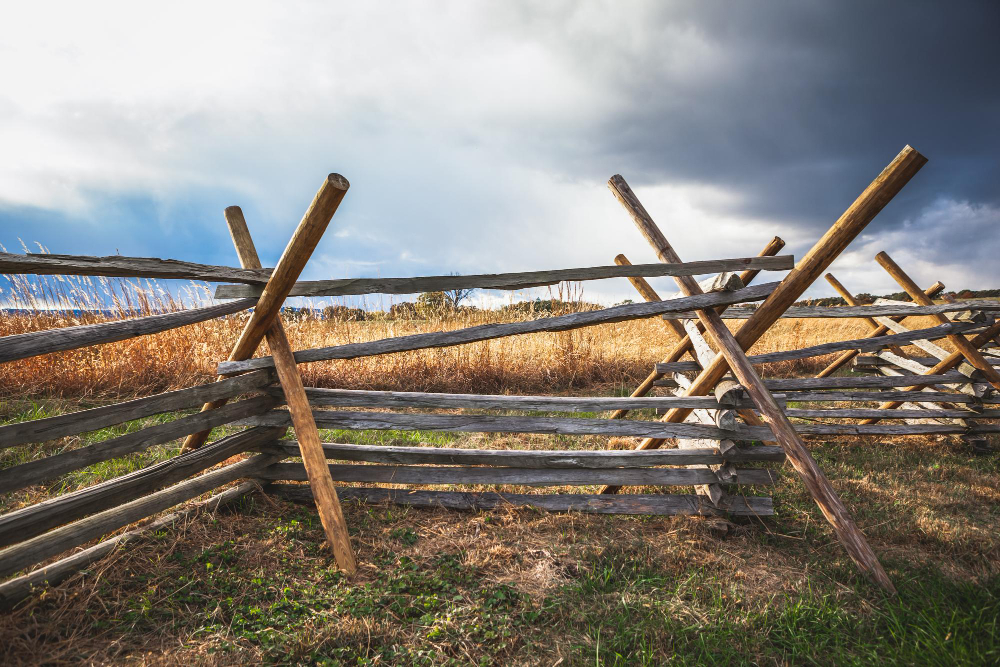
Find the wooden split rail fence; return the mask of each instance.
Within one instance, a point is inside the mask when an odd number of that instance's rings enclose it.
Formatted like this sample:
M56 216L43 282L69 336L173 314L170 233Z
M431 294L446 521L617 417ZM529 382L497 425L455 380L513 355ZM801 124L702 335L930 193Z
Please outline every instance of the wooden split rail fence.
M620 175L608 183L661 262L635 265L619 254L613 266L470 276L440 276L299 282L298 278L350 185L335 173L324 182L274 269L262 268L240 208L224 212L242 266L235 268L147 258L0 254L0 272L195 279L240 284L217 287L221 305L123 321L43 331L0 339L0 362L121 340L220 317L242 316L247 322L228 359L218 365L218 382L64 415L0 426L0 449L54 440L156 415L201 409L137 431L0 470L0 494L53 482L72 471L184 438L182 451L167 461L0 515L0 578L23 573L0 584L0 604L14 604L43 582L54 584L143 533L124 528L239 481L204 502L146 524L158 529L202 509L219 507L260 488L289 499L315 503L337 564L350 574L357 567L340 500L465 509L529 506L554 511L638 514L767 515L775 512L770 497L752 491L775 483L778 465L789 461L857 565L887 591L893 586L847 509L804 445L802 436L948 434L982 437L997 430L994 394L1000 357L978 352L996 339L995 302L932 303L924 293L912 303L818 309L789 308L926 161L907 146L798 263L778 254L785 243L775 238L755 257L684 263ZM660 316L680 341L629 398L440 394L305 388L296 364L329 359L349 359ZM628 277L646 302L515 323L495 324L300 351L292 351L278 317L286 297L415 292L461 288L511 289L614 277ZM430 446L396 447L321 442L319 429L529 433L630 437L639 442L635 450L481 450ZM864 318L874 329L869 337L749 357L744 352L782 316ZM754 365L838 353L838 367L815 378L760 379ZM598 487L598 493L517 493L456 490L452 487L488 485L527 487ZM867 402L874 388L885 402L879 407L802 409L789 402ZM674 276L683 295L662 300L644 278ZM880 373L875 377L834 377L832 372L854 360ZM620 488L673 486L689 492L616 494ZM936 325L913 331L900 323L911 315L935 317ZM782 281L750 285L760 271L790 270ZM915 345L926 354L899 362L902 347ZM661 419L634 419L636 410L665 412ZM724 317L746 320L734 334L722 322ZM960 352L950 354L932 342L946 339ZM835 423L794 423L790 419L840 419ZM604 419L573 416L577 412L606 413ZM212 441L211 430L222 425L228 433ZM253 357L265 339L271 355ZM699 284L693 275L720 274Z

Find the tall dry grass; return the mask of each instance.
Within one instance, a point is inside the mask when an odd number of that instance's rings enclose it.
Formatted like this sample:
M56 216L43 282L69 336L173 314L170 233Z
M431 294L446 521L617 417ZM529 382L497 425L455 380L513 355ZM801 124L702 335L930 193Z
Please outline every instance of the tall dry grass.
M306 383L315 386L389 390L535 393L601 389L628 392L650 372L653 363L663 358L678 339L658 318L604 325L566 332L530 334L463 345L357 359L319 362L301 366ZM0 396L120 399L212 381L216 364L226 358L249 315L244 313L153 335L37 357L0 365ZM0 320L2 336L171 311L208 302L208 286L191 284L172 290L156 281L60 276L6 276L7 285L0 288L5 310ZM300 314L283 314L283 322L294 349L306 349L531 318L536 315L524 310L468 310L438 312L423 319L374 318L361 321L333 321ZM860 320L781 320L752 348L751 353L769 352L864 336L868 329ZM809 375L821 369L833 356L767 365L763 370L767 376ZM564 298L565 308L584 307L578 286L552 296ZM736 329L742 323L732 320L729 327Z

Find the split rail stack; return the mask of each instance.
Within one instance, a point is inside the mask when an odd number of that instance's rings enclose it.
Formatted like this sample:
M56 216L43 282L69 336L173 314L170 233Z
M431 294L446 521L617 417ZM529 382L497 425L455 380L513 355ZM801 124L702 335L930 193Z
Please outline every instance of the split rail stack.
M846 508L802 442L801 434L897 433L894 429L947 428L989 432L991 424L792 424L788 418L811 417L809 411L786 407L789 400L850 400L864 388L909 387L879 395L885 399L959 406L924 409L921 418L960 419L950 411L978 407L977 419L990 417L985 394L976 395L980 365L963 349L976 371L942 361L921 378L919 391L906 376L761 380L753 364L836 352L877 353L905 344L976 335L967 346L981 347L997 336L988 314L998 307L989 303L889 304L824 310L824 316L882 319L931 314L941 322L934 327L904 332L896 322L868 338L748 358L744 352L781 316L810 316L811 309L789 308L927 161L907 146L798 263L778 254L784 243L776 238L756 257L683 263L620 175L608 185L656 252L659 263L633 265L620 255L613 266L486 275L313 281L297 280L349 187L346 178L333 174L324 182L274 269L262 268L240 208L224 212L242 266L238 269L147 258L0 255L0 272L184 278L232 283L216 288L223 305L118 322L45 331L0 339L0 362L98 344L253 310L228 359L218 365L219 382L76 413L0 427L0 449L51 440L148 416L202 406L202 411L107 441L0 470L0 494L47 482L68 472L184 437L181 453L167 462L0 516L0 577L14 574L231 483L241 482L206 501L211 508L262 487L274 494L315 503L338 566L351 573L357 567L340 506L340 499L473 509L523 505L558 511L640 514L766 515L773 513L771 499L751 492L776 480L775 467L788 460L858 566L888 591L893 586ZM350 359L659 316L682 340L629 398L436 394L304 388L297 364L330 359ZM402 294L463 288L514 289L612 277L628 277L647 302L524 322L495 324L293 352L277 316L287 296L334 296L377 293ZM493 451L440 447L390 447L321 442L319 428L626 436L641 440L636 450ZM0 585L0 603L20 599L36 584L58 581L141 533L130 530ZM511 493L451 490L485 485L600 487L601 493ZM673 275L683 295L662 301L644 279ZM620 488L638 486L688 487L693 492L674 494L616 494ZM791 270L781 282L750 285L761 270ZM907 409L882 406L877 419L912 419ZM225 425L243 430L212 441L211 429ZM870 414L838 408L823 416L857 418ZM639 409L664 411L662 419L634 419ZM734 334L723 323L723 316L746 319ZM150 523L159 528L205 503ZM580 411L607 413L603 419L569 416ZM652 388L667 386L671 395L650 396ZM270 356L253 357L265 339ZM693 275L720 274L699 284ZM757 301L756 308L729 308ZM243 460L219 466L239 454ZM943 391L953 385L974 388ZM284 439L291 426L296 439Z

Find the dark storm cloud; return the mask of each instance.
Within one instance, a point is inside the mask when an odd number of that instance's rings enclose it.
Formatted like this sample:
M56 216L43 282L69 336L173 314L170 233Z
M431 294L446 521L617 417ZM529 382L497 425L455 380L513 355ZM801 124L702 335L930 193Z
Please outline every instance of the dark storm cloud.
M636 182L693 181L737 190L746 198L738 204L742 213L821 227L837 216L907 142L931 159L918 178L922 187L904 190L893 207L894 225L940 196L991 204L1000 200L1000 36L1000 3L865 2L711 3L664 3L643 9L626 3L608 6L611 13L635 13L647 37L636 46L626 31L602 41L592 25L574 29L574 22L555 15L547 20L569 26L556 44L566 58L591 71L593 79L623 100L620 112L591 128L581 150L571 161L563 151L552 156L553 162L578 165L596 173L614 166ZM706 44L706 64L695 55L678 68L668 61L685 57L672 48L671 38L690 36ZM531 10L519 14L524 30L552 34Z

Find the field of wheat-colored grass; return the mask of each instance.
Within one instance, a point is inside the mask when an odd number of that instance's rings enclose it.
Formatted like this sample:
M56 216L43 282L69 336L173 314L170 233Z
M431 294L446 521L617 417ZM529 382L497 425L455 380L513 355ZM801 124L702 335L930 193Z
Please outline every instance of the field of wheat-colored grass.
M653 363L663 358L678 338L656 318L596 326L566 332L531 334L456 346L349 360L319 362L300 366L307 385L343 388L491 393L570 392L597 387L628 391L650 372ZM0 366L0 397L25 396L111 400L179 388L213 379L216 364L227 357L249 314L244 313L144 337L31 358ZM10 287L2 293L8 309L0 320L0 336L175 310L185 305L154 281L49 277L30 282L21 277L9 276ZM283 315L283 322L294 350L489 324L533 317L531 311L463 309L433 313L415 320L380 316L360 321L325 319L296 313ZM751 354L784 350L865 335L867 326L856 320L781 319L751 350ZM824 365L824 358L766 366L764 373L776 376L813 373ZM206 288L194 284L183 288L190 302L205 303ZM106 305L111 307L99 313L94 309ZM729 321L735 330L742 322Z

